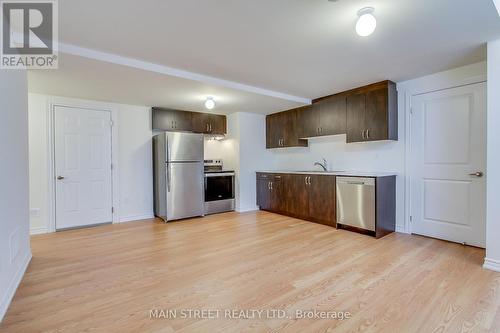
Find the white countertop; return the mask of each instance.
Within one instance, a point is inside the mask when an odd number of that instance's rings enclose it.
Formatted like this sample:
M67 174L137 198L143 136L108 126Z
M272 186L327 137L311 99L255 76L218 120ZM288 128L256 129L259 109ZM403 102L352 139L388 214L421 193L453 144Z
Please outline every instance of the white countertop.
M395 176L395 173L373 172L369 172L347 171L305 171L283 170L265 170L256 172L260 173L264 173L287 174L294 174L317 175L328 175L343 176L366 177L376 177Z

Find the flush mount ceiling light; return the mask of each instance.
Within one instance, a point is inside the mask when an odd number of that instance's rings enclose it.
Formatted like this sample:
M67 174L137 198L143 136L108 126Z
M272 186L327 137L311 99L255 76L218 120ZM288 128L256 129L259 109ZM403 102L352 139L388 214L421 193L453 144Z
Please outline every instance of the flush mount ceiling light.
M211 110L214 108L216 104L214 98L212 97L207 97L207 98L204 104L206 109Z
M365 7L358 11L358 16L359 16L358 20L356 24L356 31L359 36L365 37L371 35L375 29L377 24L376 19L373 15L374 9L373 7Z

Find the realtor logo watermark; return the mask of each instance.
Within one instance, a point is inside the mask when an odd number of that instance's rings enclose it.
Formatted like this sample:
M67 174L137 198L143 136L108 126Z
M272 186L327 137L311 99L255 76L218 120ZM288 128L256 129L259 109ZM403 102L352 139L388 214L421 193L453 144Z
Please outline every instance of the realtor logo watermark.
M0 2L1 6L1 55L0 68L5 69L56 69L58 66L58 45L57 4L56 0L9 1L5 0Z

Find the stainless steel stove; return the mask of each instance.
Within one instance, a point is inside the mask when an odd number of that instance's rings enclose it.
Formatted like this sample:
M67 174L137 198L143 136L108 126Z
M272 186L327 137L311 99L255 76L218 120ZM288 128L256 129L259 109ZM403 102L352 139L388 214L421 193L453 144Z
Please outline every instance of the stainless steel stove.
M235 174L234 170L224 170L222 160L205 160L204 165L205 179L204 177L205 199L205 215L223 212L232 211L235 209Z

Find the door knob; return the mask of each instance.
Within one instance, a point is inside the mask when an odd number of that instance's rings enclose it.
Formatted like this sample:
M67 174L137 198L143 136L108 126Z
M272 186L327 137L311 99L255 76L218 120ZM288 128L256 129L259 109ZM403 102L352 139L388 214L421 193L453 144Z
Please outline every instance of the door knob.
M62 180L66 178L62 176L57 176L57 180Z
M471 176L479 177L483 177L484 173L480 171L472 173L468 174Z

